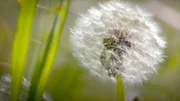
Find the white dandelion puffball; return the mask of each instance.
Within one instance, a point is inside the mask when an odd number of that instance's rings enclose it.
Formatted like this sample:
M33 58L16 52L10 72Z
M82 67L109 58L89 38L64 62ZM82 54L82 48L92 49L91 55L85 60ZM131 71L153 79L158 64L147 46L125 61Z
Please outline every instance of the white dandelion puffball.
M110 1L99 5L99 7L93 7L88 10L87 13L81 14L76 23L74 27L71 31L70 39L72 43L72 47L74 56L78 58L82 66L87 68L89 70L94 74L98 74L101 77L111 77L114 81L116 74L120 75L124 83L131 84L141 84L149 79L147 78L152 75L157 69L157 65L163 61L163 50L166 46L166 43L160 34L160 30L158 26L153 20L151 14L136 6L131 5L125 2L118 1Z
M0 79L0 101L8 101L10 100L11 88L11 76L9 74L5 74L1 76ZM26 101L28 97L28 90L30 85L29 81L28 81L24 78L23 77L22 84L22 88L20 92L19 101ZM53 101L50 97L50 95L46 92L45 91L41 100L42 101Z

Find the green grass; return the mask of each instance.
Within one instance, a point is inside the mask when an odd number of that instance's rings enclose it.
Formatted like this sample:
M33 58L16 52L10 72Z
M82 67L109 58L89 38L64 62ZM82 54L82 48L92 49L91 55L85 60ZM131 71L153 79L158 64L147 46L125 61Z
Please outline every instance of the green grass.
M11 62L12 68L12 77L11 94L11 101L18 101L19 99L19 93L21 89L21 80L24 72L25 62L26 64L26 59L29 43L31 31L33 21L36 7L37 1L38 0L24 0L24 3L23 3L19 13L19 15L17 23L17 27L15 35L13 44L12 57L12 64Z
M29 92L29 96L28 101L38 101L40 100L45 88L50 72L55 58L58 45L60 37L64 23L68 9L69 0L65 0L65 6L64 8L60 10L59 15L56 16L52 29L49 35L46 47L44 51L44 53L41 59L37 65L37 68L36 68L32 77L30 90Z

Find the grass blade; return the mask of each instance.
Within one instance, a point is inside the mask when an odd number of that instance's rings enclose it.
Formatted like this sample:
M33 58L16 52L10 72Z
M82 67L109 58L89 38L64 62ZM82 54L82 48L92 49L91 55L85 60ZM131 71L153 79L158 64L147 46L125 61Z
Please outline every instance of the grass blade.
M120 75L116 75L116 81L117 89L116 87L117 91L117 101L124 101L124 92L122 80L121 81Z
M32 52L32 57L30 62L28 74L28 78L31 79L32 75L37 63L39 58L42 54L44 50L43 45L44 47L44 42L45 44L48 37L49 28L49 24L51 24L53 20L50 20L54 18L52 15L55 13L50 10L46 10L46 13L43 21L44 22L43 25L44 25L43 28L44 29L42 33L43 33L42 38L40 40L41 44L38 44L40 45L36 47ZM52 8L53 0L49 0L48 4L49 6L47 7ZM45 10L46 9L42 8L43 9ZM45 8L47 8L46 6ZM38 5L37 6L38 8Z
M31 82L31 86L30 88L28 101L38 101L40 100L42 95L44 91L45 86L49 76L51 68L53 64L56 53L56 52L58 45L58 41L59 43L60 36L65 20L68 9L69 0L65 0L65 8L61 10L58 17L56 17L56 19L59 18L58 21L55 20L54 26L52 30L48 39L47 45L43 55L42 60L39 60L40 64L37 65L39 65L37 69L35 69ZM55 23L58 22L57 24Z
M24 0L24 1L21 7L18 18L17 27L15 34L13 45L12 54L12 76L11 93L11 101L19 101L19 94L21 86L21 81L24 71L24 69L26 61L26 56L27 54L30 37L31 30L34 17L37 1L38 0Z

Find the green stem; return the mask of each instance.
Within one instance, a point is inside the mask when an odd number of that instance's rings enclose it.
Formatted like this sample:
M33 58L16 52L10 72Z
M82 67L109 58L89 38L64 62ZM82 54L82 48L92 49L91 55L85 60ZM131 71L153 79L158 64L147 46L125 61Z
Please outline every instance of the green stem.
M19 95L21 88L21 83L22 77L24 73L24 69L26 61L26 58L28 50L29 43L31 31L32 25L34 18L36 6L38 0L24 0L24 1L21 7L18 18L16 31L15 33L13 45L12 52L12 57L11 66L12 64L11 71L12 80L11 87L11 96L10 100L13 101L19 101Z
M44 42L45 44L48 36L48 32L49 28L48 29L50 22L51 24L51 19L54 18L50 16L55 13L49 10L47 10L44 23L44 28L42 38L41 40L42 44L38 45L36 49L32 52L32 58L30 62L30 66L28 67L30 67L28 73L28 78L31 79L33 72L34 68L35 69L37 62L40 62L38 60L41 55L42 57L42 54L44 50L43 45L44 47ZM53 2L52 1L54 0L49 0L49 8L52 8L52 4Z
M120 75L116 75L116 80L117 94L117 101L124 101L124 94L123 83L121 79Z
M59 16L59 18L56 22L57 16L54 22L54 26L52 30L48 39L48 42L46 48L44 52L44 55L42 56L42 60L39 60L40 63L38 67L37 65L37 70L36 68L32 77L30 90L29 92L29 96L28 101L38 101L40 100L45 88L46 84L47 81L50 73L51 67L52 69L53 61L54 61L57 49L60 37L63 27L67 13L69 4L69 0L65 0L65 8L60 11Z

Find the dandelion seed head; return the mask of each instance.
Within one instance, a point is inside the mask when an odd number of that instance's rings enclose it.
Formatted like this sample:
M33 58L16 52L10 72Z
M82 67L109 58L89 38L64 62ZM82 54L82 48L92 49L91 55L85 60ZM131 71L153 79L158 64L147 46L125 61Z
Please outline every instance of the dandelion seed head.
M159 27L157 23L152 19L152 15L143 9L137 6L131 5L125 2L118 1L110 1L99 5L99 7L92 7L86 12L88 13L81 14L78 18L74 27L71 31L70 39L72 43L72 47L74 56L78 58L81 63L81 65L89 70L94 74L96 74L103 78L110 77L115 80L114 77L118 74L120 74L124 83L133 84L140 84L148 80L149 76L151 76L157 70L158 64L163 61L163 50L166 46L166 43L164 39L160 34L161 32Z
M9 74L5 74L1 76L0 79L0 101L8 101L10 100L11 90L11 76ZM26 101L28 97L28 90L30 86L30 84L28 80L24 78L22 80L22 87L20 92L19 101ZM41 100L42 101L53 101L50 96L47 92L44 92L43 96Z

